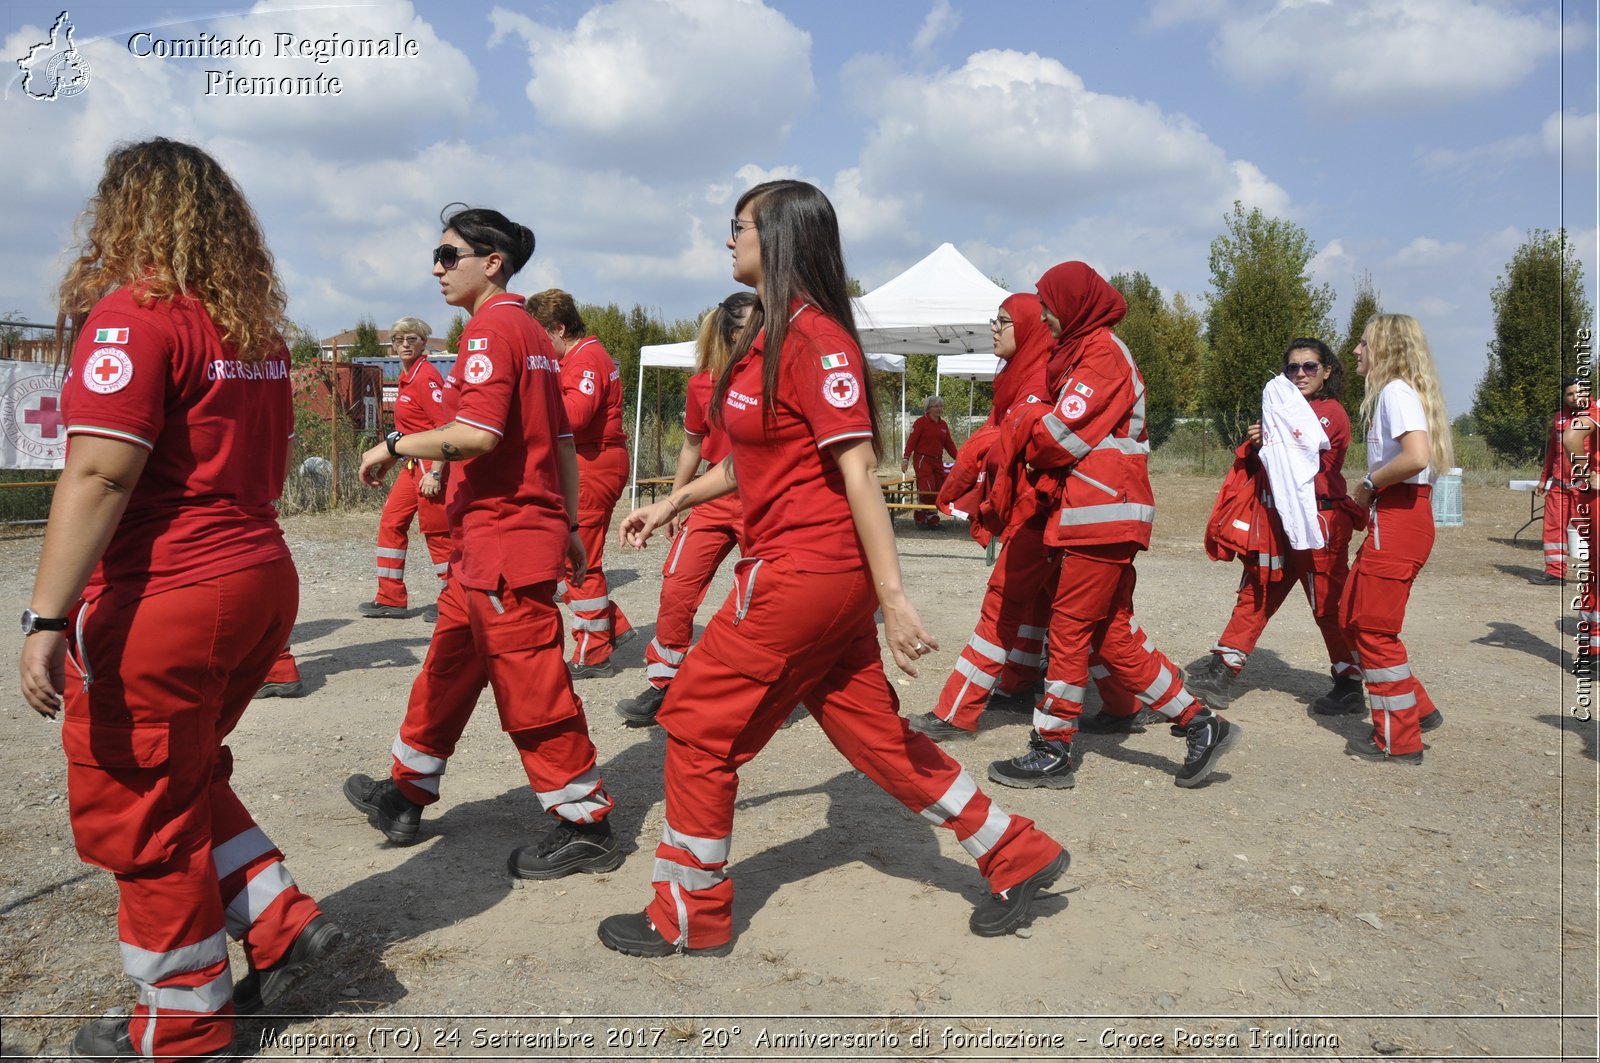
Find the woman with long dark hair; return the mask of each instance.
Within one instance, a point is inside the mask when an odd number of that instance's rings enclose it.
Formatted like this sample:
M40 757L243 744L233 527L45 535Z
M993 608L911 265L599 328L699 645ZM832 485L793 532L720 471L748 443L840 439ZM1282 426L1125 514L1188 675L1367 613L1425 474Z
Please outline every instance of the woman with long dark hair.
M62 395L69 451L54 497L29 610L23 616L21 690L31 708L53 719L63 706L71 824L81 859L113 872L119 889L118 933L124 969L140 989L131 1017L98 1019L77 1030L72 1049L78 1057L180 1059L224 1052L233 1041L234 1013L273 1002L341 944L343 935L296 886L273 845L230 787L233 757L225 743L289 636L298 604L298 579L273 508L286 475L293 425L284 294L255 216L239 188L211 156L187 144L158 138L113 150L90 208L89 230L60 288L60 311L76 336ZM231 978L225 932L241 940L250 971L236 988Z
M614 805L600 777L583 710L562 656L562 620L555 599L557 583L569 571L581 580L587 562L579 533L577 456L561 400L558 361L545 332L525 311L522 297L507 291L508 280L527 263L536 245L532 231L495 210L452 204L441 217L443 232L432 257L445 301L472 314L460 337L453 378L460 393L453 420L437 429L407 435L397 431L362 455L361 478L374 488L397 459L456 462L447 512L456 549L429 648L392 750L390 770L380 781L359 773L346 780L344 794L390 842L405 846L418 840L421 808L439 800L441 778L484 688L492 684L501 726L510 736L540 805L555 822L538 842L512 851L507 865L514 876L536 879L613 870L624 858L607 818Z
M914 676L916 659L936 648L904 593L894 538L875 471L882 451L871 382L854 325L836 218L828 199L811 184L785 179L758 185L740 197L732 224L733 277L758 293L753 316L715 390L712 408L730 437L731 454L705 476L625 518L621 535L637 547L682 511L738 489L751 548L735 568L735 588L686 659L657 717L667 734L665 823L654 866L654 897L644 912L613 916L600 923L599 935L605 946L631 955L724 954L731 948L733 886L727 872L739 768L758 754L801 701L837 749L907 807L953 830L988 880L993 896L975 911L969 926L980 935L1007 934L1028 920L1034 896L1065 872L1067 853L1027 819L1004 814L933 741L909 729L884 671L873 616L879 607L895 664Z
M628 726L650 726L692 642L694 617L721 563L744 538L744 524L736 492L699 506L672 528L672 541L662 571L662 583L654 637L645 651L648 685L642 694L619 703L616 710ZM728 453L726 434L710 417L710 400L715 384L730 361L737 336L748 319L755 300L750 292L735 292L705 315L696 340L696 371L686 385L685 438L674 474L673 491L683 488L699 474L702 462L714 468Z
M1313 488L1324 545L1320 548L1286 551L1280 576L1265 580L1258 564L1245 563L1232 614L1211 654L1187 669L1187 687L1217 708L1227 708L1235 694L1237 679L1262 632L1297 582L1302 585L1329 656L1333 687L1312 705L1319 713L1334 714L1363 711L1364 701L1360 673L1337 613L1348 570L1348 548L1354 530L1353 515L1342 467L1350 442L1350 422L1341 400L1345 390L1344 370L1337 356L1321 339L1297 338L1290 341L1282 359L1282 374L1294 385L1327 435L1329 448L1321 451ZM1261 442L1261 424L1250 425L1246 447L1258 452Z

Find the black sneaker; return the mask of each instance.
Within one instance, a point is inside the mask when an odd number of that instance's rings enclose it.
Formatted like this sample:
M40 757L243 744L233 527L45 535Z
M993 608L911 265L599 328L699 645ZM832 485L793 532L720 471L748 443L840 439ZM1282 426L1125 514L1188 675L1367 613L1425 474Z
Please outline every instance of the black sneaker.
M598 926L598 938L607 948L633 957L658 958L679 954L695 956L727 956L732 950L732 942L699 948L680 947L675 943L664 938L644 913L614 915L603 920Z
M318 915L303 928L288 952L277 964L261 969L252 968L235 986L233 1000L236 1014L252 1014L260 1010L263 1005L273 1003L301 982L315 966L336 952L344 943L345 933L324 915Z
M602 873L616 870L623 861L624 855L608 821L580 825L562 819L535 844L514 850L508 859L508 869L518 878L541 880L555 879L575 873Z
M628 727L647 727L656 724L656 715L665 698L667 690L650 685L640 694L632 698L623 700L616 705L616 711Z
M1366 708L1363 684L1359 676L1351 675L1334 676L1332 688L1312 703L1313 712L1324 715L1342 715L1363 713Z
M1124 715L1115 715L1103 712L1080 718L1079 730L1086 733L1106 735L1144 733L1145 727L1140 721L1140 713Z
M995 711L1008 712L1031 717L1037 700L1035 692L1027 690L1010 693L997 691L991 694L985 706L985 711Z
M360 603L357 608L359 615L369 618L402 619L408 615L408 611L405 607L384 604L374 601Z
M71 1058L80 1059L116 1060L125 1059L139 1060L144 1058L134 1047L131 1040L130 1017L112 1017L108 1016L90 1021L79 1028L74 1035L71 1050ZM190 1059L220 1061L237 1059L234 1047L230 1046L218 1052L199 1057L185 1057Z
M1036 729L1030 734L1028 751L1015 759L992 762L987 775L993 781L1016 788L1071 788L1076 784L1071 754L1071 743L1053 739L1044 739Z
M262 699L275 697L294 698L303 696L304 692L302 680L296 680L286 683L264 683L251 698L256 699Z
M1541 572L1527 578L1529 583L1537 585L1551 585L1558 584L1563 582L1563 577L1549 572Z
M601 678L610 678L618 675L618 668L609 658L606 662L598 664L588 664L580 665L570 661L566 665L570 677L574 680Z
M1221 655L1213 653L1208 655L1209 659L1203 662L1194 662L1185 669L1184 686L1190 693L1202 698L1212 709L1228 708L1236 693L1238 674L1226 664Z
M1191 788L1200 784L1214 769L1222 753L1233 746L1242 732L1240 728L1214 712L1205 712L1197 715L1181 730L1188 743L1184 764L1178 771L1175 780L1177 787ZM1181 729L1174 725L1175 732Z
M987 937L1000 936L1014 931L1030 921L1032 904L1038 892L1049 887L1066 871L1070 864L1070 856L1064 848L1051 862L1019 884L1001 893L994 893L975 910L969 920L969 927L974 934Z
M976 731L962 729L930 712L909 718L908 723L911 730L929 737L938 742L949 740L969 739L975 736Z
M1440 710L1435 709L1418 720L1420 730L1426 732L1436 730L1444 725L1444 718Z
M1374 739L1370 736L1352 738L1348 741L1345 752L1351 756L1366 760L1419 764L1423 762L1424 755L1422 750L1407 754L1391 754L1377 745Z
M439 612L437 603L431 603L423 609L420 615L424 622L430 624L434 624L438 622Z
M422 807L406 798L391 779L375 780L364 774L354 774L347 779L343 788L346 798L358 809L366 813L370 824L384 834L389 841L401 847L416 842L420 826L420 815Z

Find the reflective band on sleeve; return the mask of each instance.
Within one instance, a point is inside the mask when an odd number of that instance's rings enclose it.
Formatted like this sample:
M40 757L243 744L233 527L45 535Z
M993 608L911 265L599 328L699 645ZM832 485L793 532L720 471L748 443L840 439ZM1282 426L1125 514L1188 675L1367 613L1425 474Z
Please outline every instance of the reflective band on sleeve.
M1075 433L1071 430L1052 412L1042 417L1042 422L1056 442L1075 457L1080 460L1089 454L1092 448Z
M1017 632L1019 638L1035 640L1041 640L1045 638L1047 634L1047 628L1031 625L1019 625Z
M985 691L992 691L997 681L997 676L989 675L969 660L963 657L958 657L955 663L954 670Z
M976 783L967 773L962 771L943 795L933 804L922 810L920 814L926 819L935 824L941 824L960 815L978 791Z
M663 844L689 852L701 863L707 865L718 865L728 862L731 849L731 835L713 839L681 833L664 824L662 834Z
M275 846L259 826L255 826L218 845L213 846L212 855L219 881L226 878L254 859L274 850Z
M1131 503L1112 503L1092 506L1063 508L1058 523L1063 526L1081 526L1127 520L1153 524L1155 510L1153 505Z
M1395 667L1370 669L1365 671L1364 676L1368 684L1375 683L1396 682L1407 678L1411 678L1413 673L1409 667L1409 661Z
M1127 455L1141 455L1148 454L1150 450L1148 443L1132 438L1117 436L1108 436L1095 446L1094 450L1116 450Z
M1006 659L1006 653L1003 648L975 634L969 640L968 647L980 655L996 663L1004 663Z
M1371 710L1388 712L1401 711L1416 707L1418 702L1414 691L1392 696L1382 696L1369 693Z
M657 857L653 865L652 881L672 883L692 891L702 891L714 889L726 879L726 873L719 869L705 869L693 868Z
M393 757L408 769L424 775L441 775L446 771L447 760L424 753L409 746L397 736L391 750Z
M200 941L164 952L149 951L125 942L119 942L124 972L143 989L153 988L154 983L181 974L205 968L227 958L227 939L224 931L220 930Z
M966 838L960 839L960 844L973 858L980 858L987 854L999 841L1008 829L1010 824L1010 816L996 805L992 804L983 825L973 834Z

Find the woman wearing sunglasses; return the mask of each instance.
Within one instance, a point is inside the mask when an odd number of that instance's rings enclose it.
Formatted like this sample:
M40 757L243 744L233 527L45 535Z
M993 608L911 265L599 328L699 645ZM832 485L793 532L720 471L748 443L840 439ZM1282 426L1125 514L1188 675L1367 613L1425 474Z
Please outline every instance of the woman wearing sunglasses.
M1187 686L1218 708L1226 708L1237 693L1238 677L1263 631L1297 582L1303 587L1328 653L1334 686L1312 704L1317 713L1338 714L1364 711L1364 700L1360 674L1337 611L1348 572L1348 548L1360 509L1348 500L1347 484L1341 469L1350 443L1350 423L1341 401L1345 391L1345 372L1335 353L1318 338L1298 338L1291 341L1282 359L1283 373L1305 399L1327 435L1330 447L1322 451L1314 483L1317 514L1325 545L1319 549L1286 551L1281 578L1263 581L1259 565L1246 562L1231 617L1211 653L1188 668ZM1261 424L1250 425L1245 449L1260 449Z
M285 343L285 297L254 214L237 185L209 155L187 144L158 138L113 150L89 209L90 228L60 288L60 311L77 336L61 397L70 449L53 501L29 609L23 616L21 690L31 708L54 719L62 707L71 825L80 857L116 875L121 963L140 991L130 1017L96 1019L77 1030L72 1054L86 1058L190 1059L226 1052L233 1039L235 1011L251 1011L280 997L341 943L343 935L295 885L275 848L230 787L233 759L226 742L290 633L298 600L298 579L273 508L285 479L294 420ZM226 933L240 939L250 971L235 987L230 975Z
M624 519L622 539L637 547L681 512L738 489L751 548L735 568L733 591L685 660L657 717L667 734L665 823L654 866L654 896L645 911L613 916L599 924L604 945L629 955L725 954L731 949L733 884L727 872L739 768L758 754L800 702L849 761L913 811L954 831L988 881L992 895L970 918L972 932L988 936L1008 933L1028 921L1034 896L1066 870L1067 853L1029 820L1004 814L933 741L908 729L883 668L873 612L880 607L895 664L914 676L914 661L936 648L903 591L892 529L876 474L881 442L871 381L855 330L834 209L820 190L805 182L782 180L757 185L740 197L732 225L733 278L757 290L756 310L714 392L713 410L729 437L732 453L710 472Z
M538 843L514 850L508 861L512 874L533 880L612 870L623 858L607 817L613 805L600 776L582 708L562 656L562 617L553 599L568 562L581 579L586 565L576 517L578 480L575 450L561 400L558 361L547 336L506 286L535 250L533 233L495 210L447 207L433 269L446 302L472 314L460 337L453 378L459 393L454 420L434 430L413 434L394 432L362 456L361 477L372 487L398 459L457 462L448 512L456 551L439 605L438 621L392 752L391 770L379 781L359 773L345 781L345 795L391 842L403 846L417 841L422 807L439 800L442 775L484 687L492 685L502 728L509 734L540 805L555 822Z
M1399 637L1411 588L1429 556L1435 537L1430 488L1438 471L1453 464L1453 442L1441 385L1421 324L1408 315L1380 314L1370 320L1356 349L1357 371L1367 379L1361 414L1366 422L1367 474L1351 494L1356 503L1370 511L1369 531L1356 555L1339 608L1349 641L1359 658L1371 703L1373 733L1350 739L1345 752L1360 759L1420 764L1424 755L1421 733L1441 726L1444 718L1412 671L1405 646Z

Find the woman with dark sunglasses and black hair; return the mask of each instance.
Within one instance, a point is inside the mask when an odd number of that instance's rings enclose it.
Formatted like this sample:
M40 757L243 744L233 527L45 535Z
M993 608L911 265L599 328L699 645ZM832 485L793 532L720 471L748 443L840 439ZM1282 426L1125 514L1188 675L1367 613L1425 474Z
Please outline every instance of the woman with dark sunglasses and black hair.
M568 561L581 579L586 559L577 531L578 479L575 449L560 396L559 363L547 336L506 286L535 249L533 232L493 210L447 207L433 268L446 302L473 314L459 338L457 364L452 375L460 394L451 421L434 430L407 435L395 431L363 455L361 477L374 488L399 458L461 463L451 474L447 512L456 549L426 659L413 687L388 774L379 781L358 773L346 781L345 794L393 844L416 842L422 806L438 801L441 777L483 689L492 684L502 727L512 738L540 805L557 822L538 843L513 851L508 867L518 877L541 879L616 869L623 857L607 818L614 804L602 784L580 699L576 695L562 655L562 618L553 598Z
M738 489L750 548L735 568L733 591L684 662L657 717L667 736L665 823L654 866L654 897L644 912L613 916L600 923L599 936L607 947L630 955L725 954L731 949L733 885L727 873L739 768L757 755L801 701L848 760L909 808L954 831L988 880L993 896L972 914L971 930L985 937L1008 933L1027 922L1036 892L1054 882L1068 867L1067 853L1029 820L1004 814L932 740L909 729L884 671L873 615L880 608L895 664L914 676L914 661L936 647L904 594L894 538L876 473L881 447L871 380L855 331L836 217L823 192L805 182L782 180L757 185L739 199L730 239L734 279L757 290L754 313L714 391L713 412L730 439L731 454L706 475L624 519L622 539L637 547L683 511Z
M1314 702L1313 709L1322 714L1355 713L1365 709L1360 672L1338 615L1338 606L1349 568L1348 553L1358 507L1348 501L1347 485L1342 469L1351 436L1349 419L1341 401L1346 388L1344 368L1328 345L1315 338L1295 338L1288 345L1282 359L1283 374L1306 400L1328 437L1329 449L1321 451L1314 489L1324 546L1319 549L1286 551L1281 577L1264 581L1258 565L1246 562L1231 617L1211 653L1186 669L1186 685L1217 708L1226 708L1237 693L1237 679L1266 625L1296 584L1302 584L1329 656L1333 687ZM1260 448L1261 424L1250 425L1245 448Z

